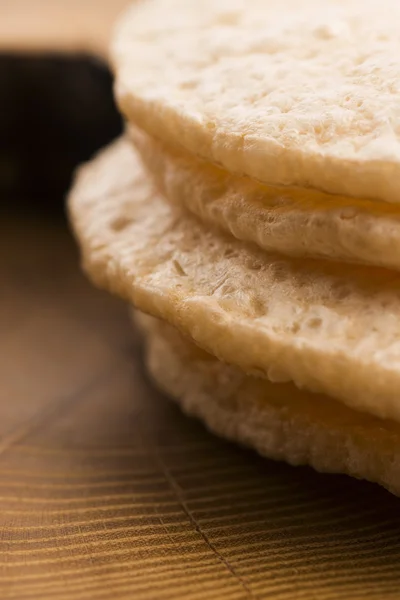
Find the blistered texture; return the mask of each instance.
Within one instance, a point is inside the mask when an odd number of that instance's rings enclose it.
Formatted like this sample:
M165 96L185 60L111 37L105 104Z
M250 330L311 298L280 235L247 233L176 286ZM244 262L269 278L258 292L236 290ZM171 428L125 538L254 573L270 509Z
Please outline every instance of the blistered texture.
M190 336L197 344L224 361L240 366L247 373L264 375L273 381L293 380L298 386L330 394L351 406L385 417L400 418L400 276L396 272L324 261L297 260L266 253L252 246L205 228L195 218L166 202L155 192L130 144L122 139L79 172L70 199L71 216L81 245L84 266L94 282L131 302L140 309L168 321Z
M236 173L249 175L269 184L305 186L349 196L375 198L392 202L400 202L400 38L398 34L400 7L398 0L367 1L359 0L208 0L193 3L185 0L143 0L128 12L117 30L112 51L118 102L126 117L153 135L181 146Z
M157 385L176 400L188 414L201 418L211 430L220 435L254 448L265 457L286 461L293 465L309 465L319 471L342 473L381 484L395 494L400 496L400 425L392 421L380 419L351 409L332 399L296 389L292 384L273 384L264 380L247 376L237 368L225 365L210 355L201 351L169 326L148 316L137 314L136 319L144 333L147 347L147 365Z
M282 188L267 186L247 177L234 176L222 169L166 146L134 127L130 127L130 136L139 152L148 172L164 195L171 203L185 206L205 222L218 225L238 239L254 242L262 248L294 256L311 256L338 259L400 269L400 207L396 205L327 195L321 192L296 188Z

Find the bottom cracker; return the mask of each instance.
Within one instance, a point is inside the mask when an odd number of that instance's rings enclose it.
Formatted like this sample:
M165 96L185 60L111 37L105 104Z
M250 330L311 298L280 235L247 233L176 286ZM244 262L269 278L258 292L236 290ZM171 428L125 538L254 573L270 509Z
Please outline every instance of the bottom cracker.
M146 342L146 360L148 368L157 386L176 400L188 414L198 417L214 432L226 438L254 448L261 454L272 459L283 460L293 465L308 465L321 472L343 473L378 483L396 495L400 495L400 424L353 410L330 398L300 390L292 384L278 384L246 375L237 368L226 365L197 347L166 323L135 311L134 319L142 331Z

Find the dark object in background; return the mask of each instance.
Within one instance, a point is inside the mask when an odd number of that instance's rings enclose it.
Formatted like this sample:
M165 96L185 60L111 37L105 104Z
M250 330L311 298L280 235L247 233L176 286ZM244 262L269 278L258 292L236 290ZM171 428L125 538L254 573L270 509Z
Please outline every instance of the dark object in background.
M24 211L32 207L36 212L41 208L59 212L63 211L63 199L70 184L72 172L78 164L88 159L100 148L119 135L122 129L121 119L114 104L111 75L104 64L90 56L38 55L1 55L0 60L0 203L2 208L12 202L13 208L21 207Z

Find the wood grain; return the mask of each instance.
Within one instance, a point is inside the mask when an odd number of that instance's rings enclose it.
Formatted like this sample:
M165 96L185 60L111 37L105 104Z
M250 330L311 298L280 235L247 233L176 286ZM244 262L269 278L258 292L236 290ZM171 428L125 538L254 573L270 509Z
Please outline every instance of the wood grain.
M320 476L307 469L297 469L263 460L208 434L200 424L184 417L174 405L154 391L142 370L140 342L133 332L124 306L91 288L80 274L75 246L63 226L51 222L5 217L0 221L0 270L1 274L0 323L0 598L17 600L166 599L329 599L400 598L400 501L374 486L335 476Z

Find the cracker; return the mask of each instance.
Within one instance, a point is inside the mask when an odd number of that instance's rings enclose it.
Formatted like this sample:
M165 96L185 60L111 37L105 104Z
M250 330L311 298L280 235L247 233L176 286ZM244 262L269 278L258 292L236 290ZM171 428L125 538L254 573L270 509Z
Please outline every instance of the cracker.
M197 2L182 0L144 0L127 12L116 31L112 52L118 102L127 119L168 143L175 144L235 173L248 175L270 185L292 185L310 187L330 193L395 202L400 202L400 73L398 24L400 20L400 3L396 0L369 2L361 0L280 0L204 0Z
M327 261L297 260L268 253L205 227L193 217L167 203L153 188L130 144L122 139L102 153L91 163L80 170L70 197L70 212L81 247L84 266L94 282L136 305L139 309L166 320L188 335L199 345L220 359L238 366L250 374L261 374L273 381L294 381L299 387L325 393L341 400L348 405L384 417L400 420L400 275L394 272Z
M148 175L171 203L184 206L205 222L218 226L238 239L252 242L269 251L274 251L293 256L308 256L356 262L400 269L400 207L394 204L374 202L337 196L333 199L324 193L297 188L265 186L248 177L239 177L160 142L131 125L129 133L147 169Z
M157 386L178 402L187 414L200 418L215 433L253 448L266 457L287 462L293 465L308 465L321 472L343 473L381 484L396 495L400 495L400 424L389 420L384 420L353 410L330 398L299 390L291 384L274 384L262 379L247 376L237 368L225 365L210 355L203 352L165 323L137 312L135 319L142 330L146 341L146 359L148 368Z

